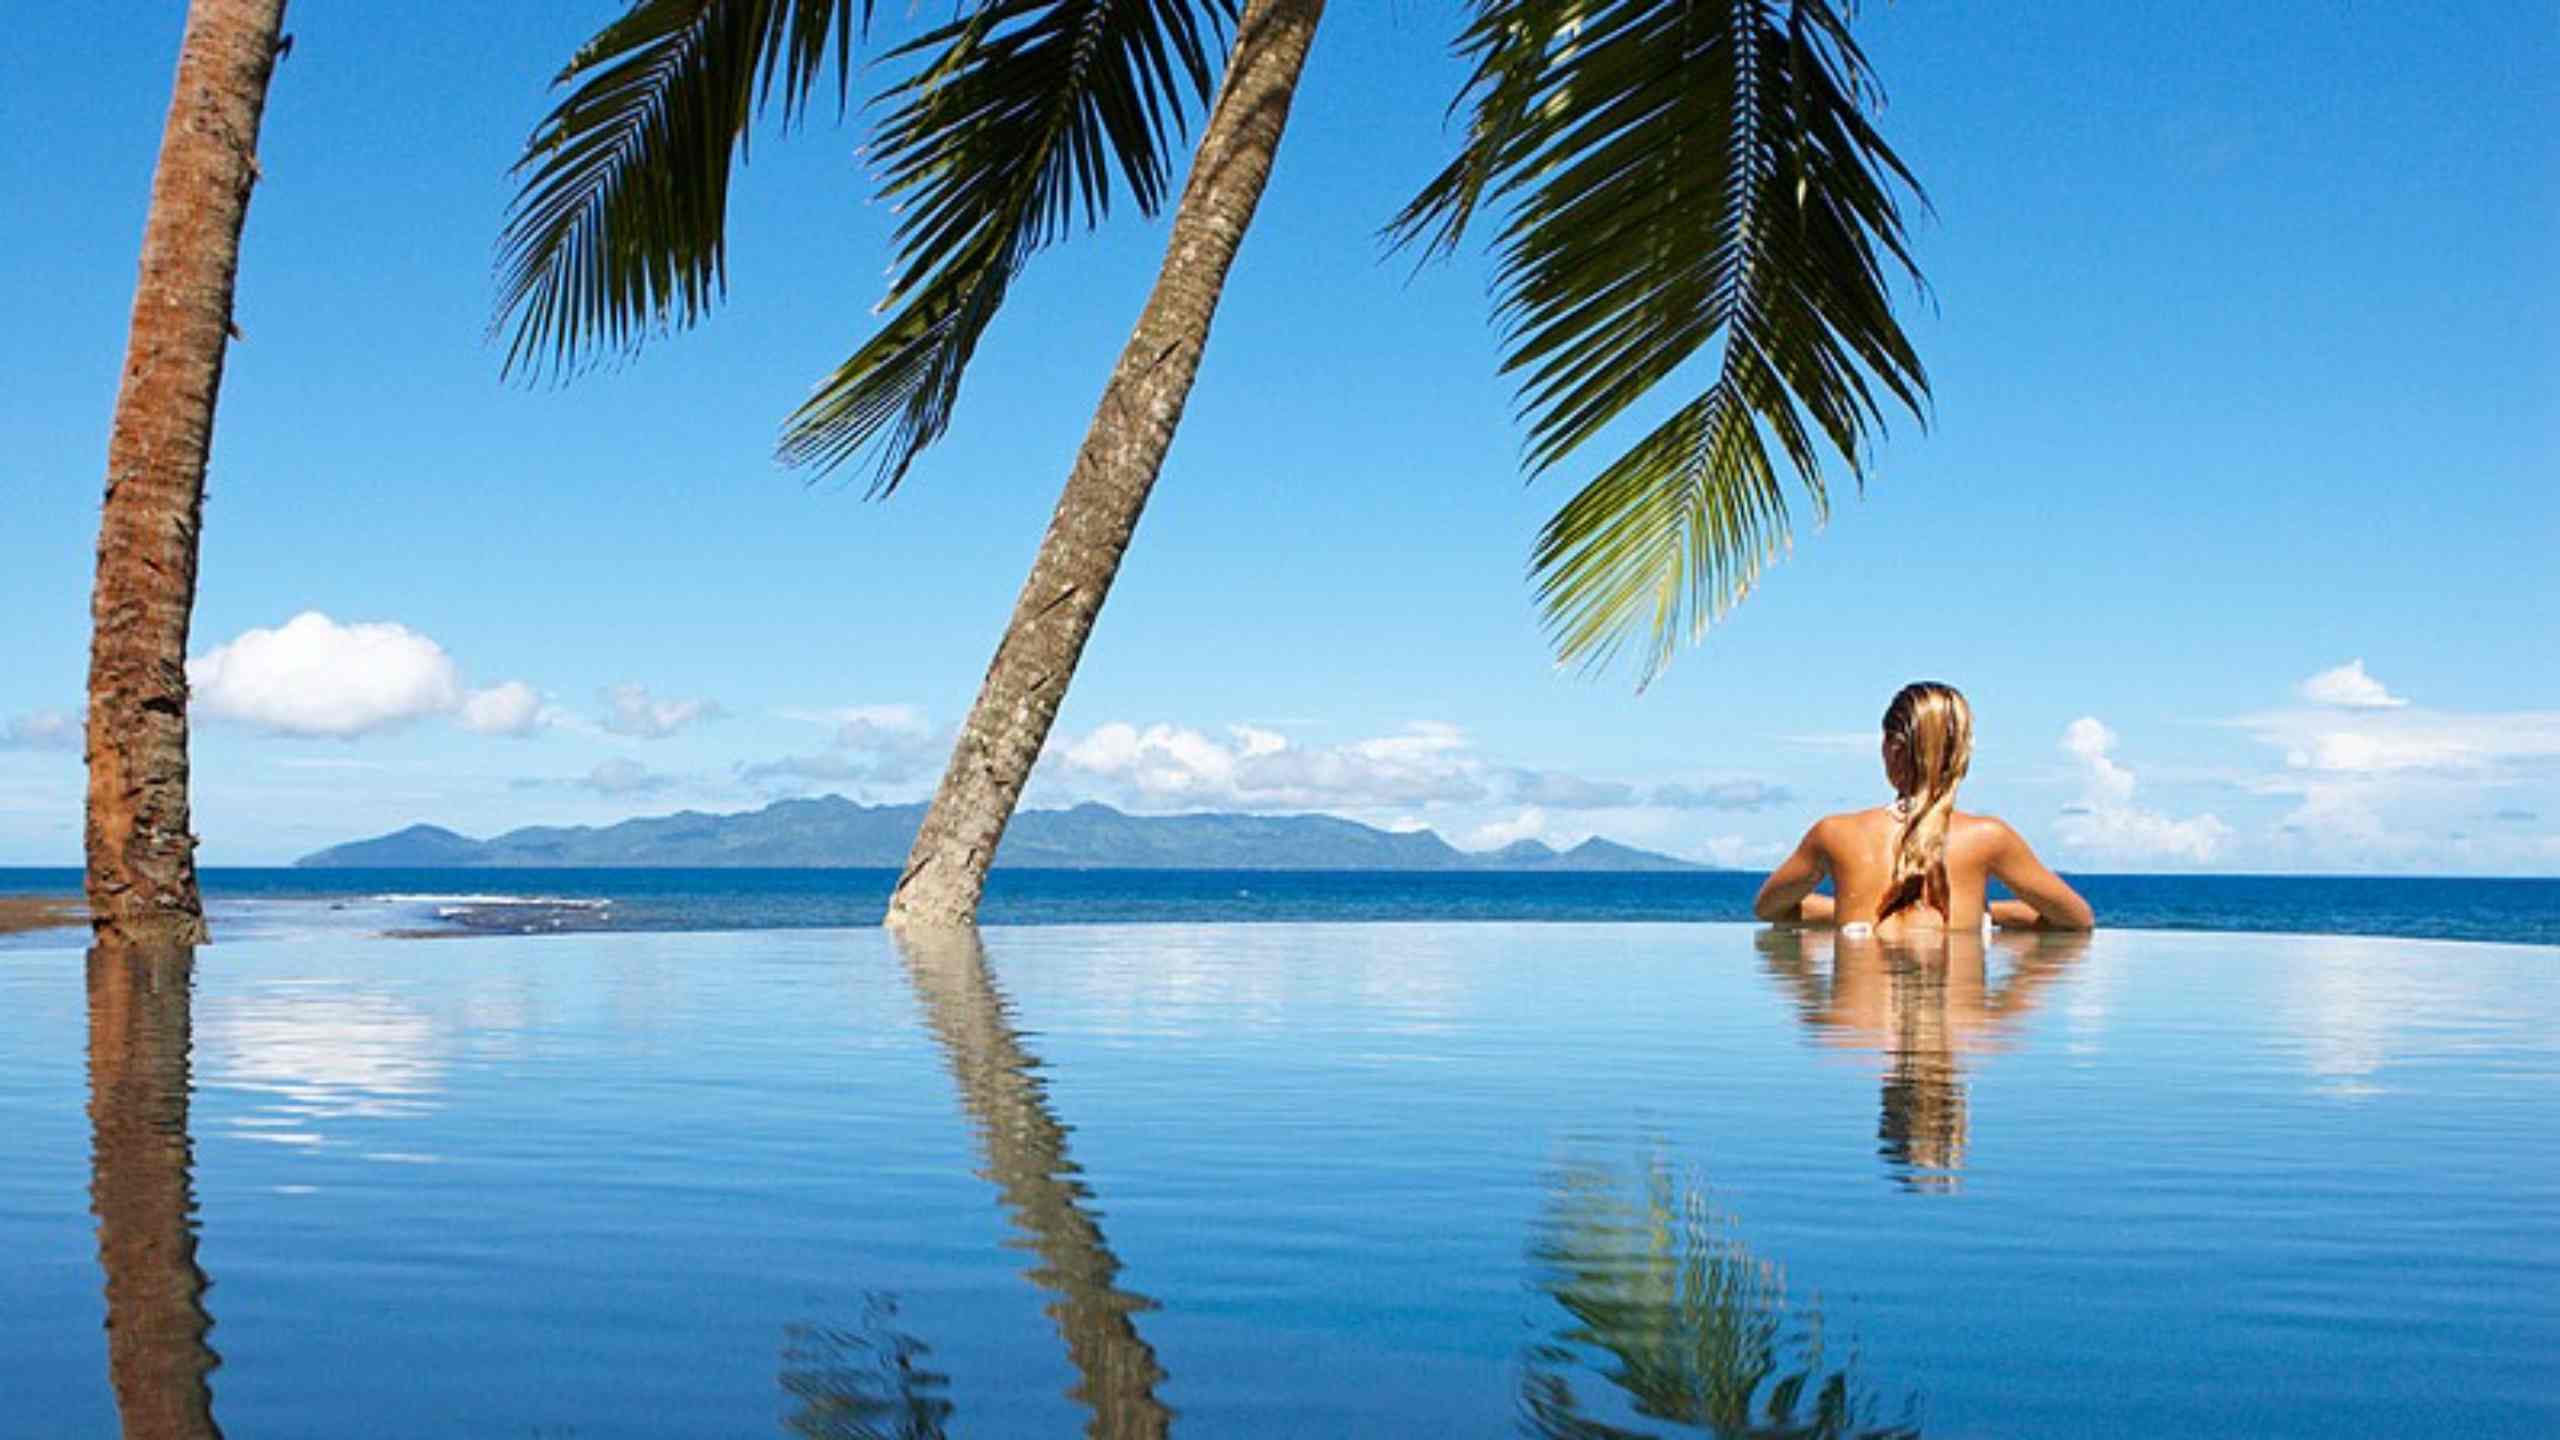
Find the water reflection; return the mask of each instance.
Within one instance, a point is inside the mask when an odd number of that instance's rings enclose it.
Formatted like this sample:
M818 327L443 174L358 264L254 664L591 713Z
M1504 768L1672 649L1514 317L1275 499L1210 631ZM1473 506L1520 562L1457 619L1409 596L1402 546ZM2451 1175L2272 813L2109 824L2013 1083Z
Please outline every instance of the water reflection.
M1855 1372L1854 1357L1835 1366L1826 1355L1819 1306L1791 1307L1782 1268L1742 1246L1693 1177L1684 1184L1657 1160L1632 1178L1592 1167L1556 1176L1532 1255L1540 1287L1573 1318L1551 1340L1532 1346L1524 1360L1519 1399L1520 1428L1530 1435L1575 1440L1632 1440L1659 1433L1596 1417L1569 1377L1576 1371L1598 1372L1639 1417L1730 1440L1883 1440L1920 1435L1907 1400L1902 1421L1877 1420L1880 1401Z
M1087 1204L1092 1198L1067 1150L1068 1129L1052 1114L1036 1060L1011 1024L1009 1004L993 979L976 932L896 937L897 947L985 1151L986 1169L1014 1223L1042 1261L1027 1277L1056 1297L1046 1309L1066 1343L1078 1380L1069 1395L1092 1412L1086 1435L1102 1440L1165 1435L1172 1417L1153 1392L1165 1376L1152 1349L1138 1334L1132 1317L1155 1302L1116 1287L1120 1266Z
M872 1295L859 1324L851 1329L798 1325L786 1328L781 1385L799 1406L784 1422L786 1433L811 1440L943 1440L954 1407L947 1397L949 1377L925 1364L931 1347L897 1327L896 1301L890 1296Z
M189 1115L191 947L130 947L101 943L88 953L89 1048L93 1158L92 1201L105 1284L110 1381L128 1440L190 1440L221 1435L213 1417L209 1374L220 1362L206 1338L213 1324L203 1302L209 1280L198 1264Z
M1828 1043L1879 1050L1886 1056L1878 1128L1879 1149L1904 1185L1917 1190L1950 1191L1957 1187L1972 1136L1962 1058L2002 1047L2017 1021L2036 1006L2043 990L2088 953L2086 932L1999 932L1988 942L1978 933L1952 933L1925 942L1883 941L1822 928L1787 926L1759 931L1754 940L1765 970L1795 997L1800 1018ZM2005 958L2005 974L1994 984L1988 961L1995 950Z

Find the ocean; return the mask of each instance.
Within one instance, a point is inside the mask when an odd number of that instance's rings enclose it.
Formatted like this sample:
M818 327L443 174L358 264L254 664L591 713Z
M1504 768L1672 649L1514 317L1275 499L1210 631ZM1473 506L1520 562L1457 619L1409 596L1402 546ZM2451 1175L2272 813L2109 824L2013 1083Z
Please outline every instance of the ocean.
M889 870L617 869L605 870L209 868L202 876L216 941L352 935L720 931L849 927L877 924L896 876ZM998 870L990 881L981 920L1003 926L1143 923L1748 921L1757 873L1494 873L1111 870ZM2560 946L2560 879L2088 874L2069 877L2092 902L2105 928L2355 935ZM77 895L78 870L0 868L0 895ZM78 932L0 936L0 948L59 947Z

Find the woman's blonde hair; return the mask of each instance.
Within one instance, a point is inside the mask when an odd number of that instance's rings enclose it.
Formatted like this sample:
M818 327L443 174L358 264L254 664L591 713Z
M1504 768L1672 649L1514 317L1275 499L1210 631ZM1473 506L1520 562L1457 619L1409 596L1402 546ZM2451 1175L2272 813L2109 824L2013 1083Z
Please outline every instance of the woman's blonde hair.
M1891 873L1876 920L1880 920L1923 898L1943 915L1949 907L1949 885L1944 866L1945 843L1957 789L1969 770L1973 723L1968 703L1954 687L1938 682L1914 682L1896 693L1882 720L1884 735L1902 748L1911 784L1897 803L1899 818L1891 853Z

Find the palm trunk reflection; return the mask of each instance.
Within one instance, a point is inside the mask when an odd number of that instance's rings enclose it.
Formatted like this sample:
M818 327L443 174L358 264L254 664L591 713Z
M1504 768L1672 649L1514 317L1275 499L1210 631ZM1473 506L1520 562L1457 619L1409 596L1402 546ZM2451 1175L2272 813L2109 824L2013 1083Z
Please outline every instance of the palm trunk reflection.
M1138 1334L1132 1317L1155 1303L1116 1287L1120 1265L1087 1205L1091 1197L1066 1149L1069 1131L1050 1110L1038 1061L1024 1048L974 930L899 934L894 939L986 1153L986 1171L1015 1223L1041 1261L1028 1278L1057 1298L1046 1308L1065 1342L1079 1381L1069 1394L1092 1412L1086 1435L1102 1440L1164 1436L1172 1417L1153 1392L1165 1376L1152 1349Z
M89 1046L93 1148L92 1197L105 1285L110 1378L127 1440L194 1440L221 1435L213 1417L209 1375L220 1361L205 1339L213 1324L202 1300L209 1281L198 1264L189 1130L192 946L121 945L102 942L88 956Z

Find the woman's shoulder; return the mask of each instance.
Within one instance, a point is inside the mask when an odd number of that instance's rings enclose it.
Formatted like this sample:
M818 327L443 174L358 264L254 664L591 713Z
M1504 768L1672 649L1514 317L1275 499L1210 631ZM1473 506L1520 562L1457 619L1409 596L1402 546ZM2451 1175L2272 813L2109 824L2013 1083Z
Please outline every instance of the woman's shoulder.
M1812 829L1816 836L1853 834L1893 822L1890 807L1871 807L1863 810L1839 812L1823 816L1813 824Z
M1976 845L2003 845L2015 838L2015 831L1997 815L1957 811L1950 815L1950 839Z

